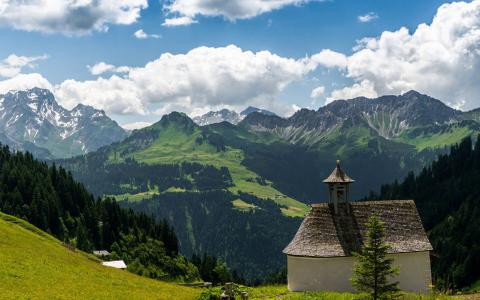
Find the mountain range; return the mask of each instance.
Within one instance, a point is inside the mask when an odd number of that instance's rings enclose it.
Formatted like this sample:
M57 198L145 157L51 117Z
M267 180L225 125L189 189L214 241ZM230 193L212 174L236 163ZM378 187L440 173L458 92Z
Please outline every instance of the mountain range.
M1 131L8 144L21 149L34 148L38 156L61 157L54 162L65 167L95 195L114 198L123 206L155 216L159 220L168 218L178 236L180 249L185 255L207 253L222 257L234 270L243 270L242 275L251 280L278 270L283 264L281 251L293 234L310 203L321 202L326 199L326 189L320 184L333 168L337 159L341 159L346 170L356 181L352 188L352 197L358 199L377 189L381 184L402 178L411 171L417 171L466 137L476 137L480 130L479 111L462 112L449 107L438 100L414 91L399 95L383 96L375 99L359 98L335 101L317 110L301 109L288 119L252 107L240 113L225 110L208 113L200 119L193 120L183 113L172 112L151 126L133 131L129 135L101 111L81 105L69 111L58 105L50 92L39 89L9 93L0 97L2 110Z
M181 251L187 255L209 253L222 257L234 270L244 270L243 274L248 279L267 275L283 266L281 251L293 234L301 218L308 210L308 203L323 202L326 198L326 188L320 183L334 169L336 159L342 159L345 170L357 181L352 188L352 198L358 199L379 188L381 184L402 178L412 171L417 171L466 137L476 137L480 130L475 111L466 113L450 108L437 99L413 91L397 96L385 96L375 99L360 98L336 101L315 111L303 109L288 118L257 112L248 113L236 126L226 121L200 126L183 113L174 112L164 116L155 124L133 132L125 140L108 145L86 155L56 162L68 169L96 195L114 197L124 206L153 215L159 219L167 218L173 225L178 236Z
M124 139L127 135L126 131L106 115L104 111L80 104L71 110L66 109L57 103L54 96L49 90L37 88L21 91L12 91L0 96L0 142L18 150L26 150L32 152L37 158L58 158L71 157L93 151L101 147Z
M291 117L286 119L275 116L252 114L246 117L240 124L255 132L269 132L291 143L318 146L336 134L344 134L346 130L362 127L368 129L370 136L415 145L419 142L415 139L423 135L431 135L433 139L429 145L418 145L423 149L428 147L435 148L450 143L444 138L450 135L459 127L465 127L473 131L478 130L478 123L480 111L463 112L449 107L442 102L438 100L414 91L410 91L401 95L396 96L390 95L372 99L361 97L349 100L338 100L320 108L316 111L305 109L301 109Z
M275 116L274 113L267 110L261 109L255 107L249 106L244 110L239 113L232 110L227 109L223 109L218 111L211 111L203 115L199 116L193 118L193 121L199 125L202 126L218 123L225 121L235 125L241 121L248 115L255 112L271 116Z

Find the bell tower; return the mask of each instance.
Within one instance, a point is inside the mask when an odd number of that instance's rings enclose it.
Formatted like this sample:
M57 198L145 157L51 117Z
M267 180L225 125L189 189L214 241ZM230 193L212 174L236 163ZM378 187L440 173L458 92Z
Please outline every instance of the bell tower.
M340 160L337 160L336 167L330 175L323 182L327 184L329 196L329 203L333 203L336 214L338 211L338 203L348 203L350 200L350 196L349 185L355 181L349 177L341 168L340 164Z

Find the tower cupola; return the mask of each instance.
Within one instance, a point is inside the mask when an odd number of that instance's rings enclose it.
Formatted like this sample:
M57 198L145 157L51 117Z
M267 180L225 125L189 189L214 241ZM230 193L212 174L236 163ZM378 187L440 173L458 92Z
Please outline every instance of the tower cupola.
M327 184L328 188L329 198L329 203L333 203L335 211L336 213L338 210L338 203L348 203L350 200L350 196L349 185L355 181L347 175L341 168L340 164L340 160L337 160L336 167L333 171L323 182Z

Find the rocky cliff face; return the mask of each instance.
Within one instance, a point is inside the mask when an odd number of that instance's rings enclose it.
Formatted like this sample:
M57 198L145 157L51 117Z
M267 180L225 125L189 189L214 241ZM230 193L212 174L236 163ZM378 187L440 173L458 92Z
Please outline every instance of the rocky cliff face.
M287 140L295 143L300 142L308 144L313 144L347 127L363 127L372 130L385 139L394 139L402 135L406 130L418 127L441 125L455 123L465 119L462 112L449 107L438 100L414 91L397 96L384 96L374 99L369 99L361 97L349 100L337 100L315 111L306 109L302 109L289 118L285 119L273 116L253 114L249 115L239 124L255 131L265 131L274 133Z
M86 153L97 149L102 146L124 139L128 135L118 124L107 116L104 111L80 104L72 110L67 110L57 103L53 94L45 89L34 88L26 91L13 91L0 96L0 141L16 149L31 151L40 158L63 158Z

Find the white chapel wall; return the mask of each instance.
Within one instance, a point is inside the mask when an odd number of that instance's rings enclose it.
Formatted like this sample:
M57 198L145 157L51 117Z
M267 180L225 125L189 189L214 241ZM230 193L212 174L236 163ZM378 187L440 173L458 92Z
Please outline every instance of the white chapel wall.
M292 291L317 291L321 290L328 291L353 291L350 281L354 261L353 257L312 258L302 257L288 256L287 260L288 276L288 288ZM395 265L400 268L400 274L396 279L400 284L401 290L422 293L426 293L431 283L430 260L428 251L421 252L394 254L395 261Z

